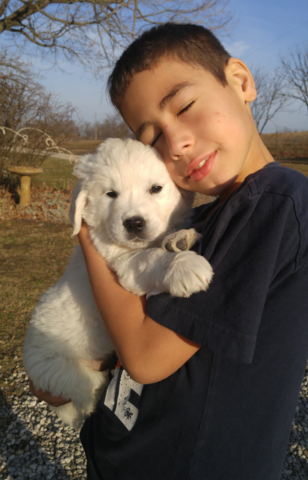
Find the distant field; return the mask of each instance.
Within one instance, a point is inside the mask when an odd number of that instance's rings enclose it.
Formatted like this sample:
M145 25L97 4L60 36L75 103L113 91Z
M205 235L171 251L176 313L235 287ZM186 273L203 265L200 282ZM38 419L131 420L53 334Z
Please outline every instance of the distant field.
M77 178L72 174L74 166L65 160L49 159L43 164L43 173L33 178L33 185L40 187L44 186L49 187L54 187L58 189L70 189L76 184ZM308 162L299 162L293 161L291 162L280 160L281 165L294 169L301 172L308 177ZM207 197L197 193L194 205L194 207L213 200L213 197Z
M308 158L308 131L301 131L299 132L291 132L267 134L262 134L261 136L265 144L275 158ZM68 142L62 146L75 154L80 155L88 153L94 153L97 147L104 140L78 140L74 141Z
M104 141L102 140L76 140L78 141L73 141L67 142L60 146L77 155L81 155L89 153L94 153L99 145Z
M308 158L308 131L301 131L299 132L291 132L267 134L262 134L261 136L265 144L273 156L278 159L287 158Z
M306 159L307 163L289 163L281 162L286 166L300 171L308 177L308 131L301 131L297 132L292 132L265 134L261 135L262 139L274 158L279 160L286 159L291 160L302 159ZM56 188L69 188L75 186L77 179L72 175L73 165L66 160L61 160L54 158L49 158L42 163L43 174L32 177L32 185L42 187L46 186L48 187L53 186ZM61 146L74 154L79 155L95 152L98 146L104 140L89 140L82 139L67 142ZM41 157L32 158L31 164L38 166L41 164Z
M282 165L292 168L301 172L308 177L308 132L279 133L276 140L276 134L266 134L261 137L275 158L279 159ZM64 188L73 187L77 181L76 177L72 173L74 165L67 161L54 158L49 158L42 165L44 171L43 174L33 177L33 185L38 186L55 186L58 188ZM95 152L96 148L101 142L101 140L82 140L69 142L62 146L77 155ZM296 162L296 160L289 162L282 160L285 159L307 158L307 162Z

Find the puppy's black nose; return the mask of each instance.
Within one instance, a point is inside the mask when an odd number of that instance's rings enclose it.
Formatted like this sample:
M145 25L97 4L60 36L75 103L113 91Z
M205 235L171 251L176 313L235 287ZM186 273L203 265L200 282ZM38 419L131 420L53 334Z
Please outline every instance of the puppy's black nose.
M144 219L141 217L139 217L135 216L137 217L133 217L126 219L123 223L123 224L125 228L128 232L132 232L136 233L141 232L144 227L146 223Z

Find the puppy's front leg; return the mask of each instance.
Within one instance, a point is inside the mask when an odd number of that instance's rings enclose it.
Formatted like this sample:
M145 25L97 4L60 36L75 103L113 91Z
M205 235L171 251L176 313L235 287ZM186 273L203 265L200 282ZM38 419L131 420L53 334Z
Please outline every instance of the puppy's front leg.
M189 229L185 229L179 230L168 235L163 239L162 246L163 250L170 252L178 252L183 251L190 250L194 244L201 241L202 235L197 232L194 228Z
M162 281L164 287L164 291L170 292L173 296L180 296L188 297L194 293L201 291L206 291L208 288L213 276L213 271L211 266L207 260L203 257L198 255L195 252L187 251L176 253L166 253L162 258L162 264L165 265Z
M214 273L208 261L194 252L188 251L173 253L167 252L160 248L155 248L146 250L132 253L127 253L118 258L116 268L119 280L123 287L139 295L145 294L152 290L157 290L161 292L168 292L175 296L183 296L188 297L192 294L207 289Z

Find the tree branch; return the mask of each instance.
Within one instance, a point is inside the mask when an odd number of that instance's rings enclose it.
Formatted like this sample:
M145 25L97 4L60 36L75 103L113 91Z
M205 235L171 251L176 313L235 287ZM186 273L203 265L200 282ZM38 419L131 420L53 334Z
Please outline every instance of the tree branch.
M8 5L10 1L11 0L2 0L0 4L0 17L2 17L3 16Z
M145 24L151 25L160 24L170 20L203 23L213 29L225 30L231 24L232 16L227 12L228 0L197 0L191 4L185 0L36 0L2 0L1 7L4 13L0 21L0 34L4 32L12 37L25 55L30 55L34 50L25 48L29 42L37 47L36 51L44 55L43 51L53 52L55 64L57 60L57 55L62 52L67 59L78 58L83 64L98 65L100 69L109 64L114 60L116 48L125 46L143 30Z
M298 100L305 104L308 110L308 46L305 46L302 50L298 47L295 51L294 50L288 58L280 58L281 65L281 69L283 77L288 86L288 91L285 95L295 100Z

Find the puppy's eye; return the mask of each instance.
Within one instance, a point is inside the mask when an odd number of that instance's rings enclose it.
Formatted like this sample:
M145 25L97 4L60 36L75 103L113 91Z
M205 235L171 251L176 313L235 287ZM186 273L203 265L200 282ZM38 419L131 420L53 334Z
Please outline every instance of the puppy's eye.
M157 185L153 185L150 190L150 193L153 194L159 193L163 188L162 186Z
M107 192L106 195L112 198L117 198L118 194L114 191L109 191L111 192Z

